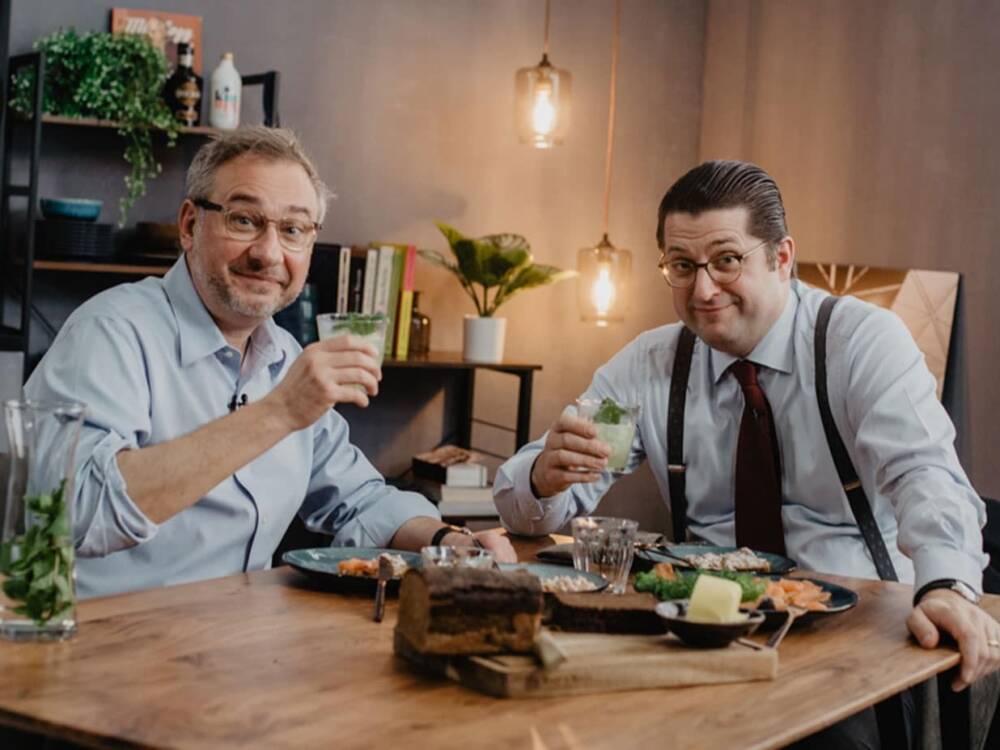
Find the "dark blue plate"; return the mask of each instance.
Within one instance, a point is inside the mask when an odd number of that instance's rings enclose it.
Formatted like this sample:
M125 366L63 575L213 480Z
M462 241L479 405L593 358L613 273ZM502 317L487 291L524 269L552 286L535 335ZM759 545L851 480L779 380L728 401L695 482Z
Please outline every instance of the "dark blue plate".
M672 544L665 547L671 554L682 558L689 555L700 555L708 553L723 554L735 551L739 548L734 547L699 544ZM652 568L656 563L665 562L677 565L680 564L672 557L659 552L654 548L637 549L635 555L636 563L632 568L636 570L644 570ZM796 569L796 562L788 558L780 555L754 550L754 554L770 563L770 571L760 573L760 575L784 575Z
M377 579L368 577L341 575L338 566L340 562L347 559L356 558L367 560L372 559L383 553L390 553L398 555L404 559L410 567L420 567L422 557L417 553L399 550L379 548L347 547L327 547L321 548L291 550L282 554L282 560L298 570L315 579L325 587L347 591L375 591ZM389 582L388 589L398 587L398 580L394 579Z

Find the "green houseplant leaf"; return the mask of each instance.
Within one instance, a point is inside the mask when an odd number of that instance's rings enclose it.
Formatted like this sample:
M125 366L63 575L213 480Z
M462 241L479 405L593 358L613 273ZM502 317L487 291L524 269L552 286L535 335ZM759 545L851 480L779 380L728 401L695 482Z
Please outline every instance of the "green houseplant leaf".
M120 225L124 225L129 210L146 191L146 183L160 172L161 168L153 153L152 131L166 132L168 146L173 146L180 128L160 95L168 74L167 59L142 36L101 32L79 32L69 27L36 40L34 47L45 55L46 72L43 90L43 109L46 114L117 121L126 144L124 156L132 171L125 177L126 190L120 201ZM32 114L31 94L34 87L33 69L24 69L13 79L11 87L11 108L25 116Z
M454 274L472 300L480 317L491 317L500 305L517 292L563 280L576 275L575 271L561 270L553 266L534 264L528 241L523 236L510 233L497 234L476 238L467 237L455 228L442 222L435 222L449 243L455 262L450 261L436 251L421 250L422 257Z

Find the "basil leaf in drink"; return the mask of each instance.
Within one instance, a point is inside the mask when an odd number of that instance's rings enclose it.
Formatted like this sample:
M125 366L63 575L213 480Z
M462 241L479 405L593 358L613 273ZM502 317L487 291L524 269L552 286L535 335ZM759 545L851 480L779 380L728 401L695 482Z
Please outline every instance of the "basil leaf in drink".
M385 318L381 313L375 315L355 313L348 313L345 317L338 322L337 327L341 330L345 328L352 334L359 336L368 336L375 333L379 324Z
M593 418L593 423L618 425L627 412L625 408L616 403L612 398L604 398Z

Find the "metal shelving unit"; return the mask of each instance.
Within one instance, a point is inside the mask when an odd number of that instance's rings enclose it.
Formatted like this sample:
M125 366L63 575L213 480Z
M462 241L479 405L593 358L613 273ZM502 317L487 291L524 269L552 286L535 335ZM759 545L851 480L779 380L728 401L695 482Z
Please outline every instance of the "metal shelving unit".
M35 234L38 200L38 179L42 150L42 126L116 128L116 122L91 118L80 119L44 114L42 110L45 68L44 53L35 52L9 58L9 67L0 90L0 148L3 172L0 182L0 314L0 351L22 351L25 377L30 373L30 330L34 275L36 271L109 274L114 275L162 275L169 267L162 264L147 265L122 259L109 259L109 263L62 260L38 260ZM32 94L33 108L29 119L8 115L6 84L12 75L25 68L33 68L35 85ZM263 125L277 128L280 123L277 107L280 76L276 70L242 77L244 87L260 86L262 95ZM13 183L11 173L14 129L27 127L28 178L26 183ZM18 245L19 252L14 251L14 228L11 216L11 201L16 198L27 199L23 240ZM8 325L3 315L10 282L16 279L20 301L20 312L18 326ZM220 131L210 127L182 127L181 135L209 137ZM4 43L7 39L7 32L2 30Z

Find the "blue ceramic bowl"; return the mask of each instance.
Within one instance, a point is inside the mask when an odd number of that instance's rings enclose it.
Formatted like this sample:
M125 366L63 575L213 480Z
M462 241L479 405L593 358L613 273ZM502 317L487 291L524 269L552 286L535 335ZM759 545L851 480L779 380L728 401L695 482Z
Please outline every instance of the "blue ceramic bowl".
M656 612L662 619L668 630L689 646L699 648L723 648L738 638L747 636L755 631L765 620L764 614L760 612L747 613L747 619L731 623L712 623L687 620L687 600L682 600L660 602L656 607Z
M40 203L41 212L46 219L69 219L81 221L95 221L100 215L104 203L98 200L67 198L41 198Z

